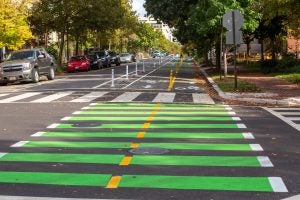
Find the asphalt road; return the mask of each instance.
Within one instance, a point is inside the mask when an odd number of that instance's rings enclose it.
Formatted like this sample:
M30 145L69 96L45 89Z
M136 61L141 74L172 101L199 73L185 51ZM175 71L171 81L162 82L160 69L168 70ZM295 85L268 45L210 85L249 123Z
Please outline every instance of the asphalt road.
M261 107L226 106L209 97L197 83L192 63L181 63L166 59L160 66L157 61L147 60L144 73L142 63L138 64L138 72L136 76L135 64L129 64L129 76L126 80L126 66L115 67L116 79L112 88L111 69L105 69L83 73L67 74L51 82L43 81L39 84L15 84L0 88L0 195L0 199L16 199L15 196L114 199L281 199L299 194L300 188L300 138L299 131Z

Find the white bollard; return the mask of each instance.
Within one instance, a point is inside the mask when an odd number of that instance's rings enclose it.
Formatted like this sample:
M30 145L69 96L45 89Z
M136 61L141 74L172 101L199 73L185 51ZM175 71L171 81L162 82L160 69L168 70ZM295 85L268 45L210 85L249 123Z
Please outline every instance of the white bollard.
M143 59L143 73L145 73L145 63Z
M138 76L138 63L136 61L135 70L135 75Z
M114 80L114 69L112 69L112 80L111 87L115 87Z
M126 65L126 80L130 79L128 77L128 65Z

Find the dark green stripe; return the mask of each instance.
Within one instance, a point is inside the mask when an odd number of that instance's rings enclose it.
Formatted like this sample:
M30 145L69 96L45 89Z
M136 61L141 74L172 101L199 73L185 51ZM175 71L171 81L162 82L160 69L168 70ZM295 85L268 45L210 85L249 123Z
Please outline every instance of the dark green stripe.
M81 148L130 148L131 144L132 143L120 142L75 142L49 141L31 141L27 143L22 147L38 148L36 147L45 148ZM243 151L250 151L252 150L249 144L221 144L199 143L142 143L141 142L140 147L157 147L169 149L181 149L204 150L222 150Z
M0 161L6 161L27 162L56 162L77 163L88 163L107 164L119 164L123 158L124 157L123 155L97 154L67 154L47 153L9 153L0 158Z
M95 186L97 187L102 186L106 186L110 179L111 175L109 174L89 174L67 173L58 173L36 172L15 172L1 171L0 174L0 182L5 183L16 183L39 184L57 185L78 186Z
M166 117L161 117L155 116L154 118L153 116L153 121L233 121L231 117L200 117L196 116L192 117L181 117L173 116L169 117L165 116ZM77 117L72 117L68 120L66 121L144 121L142 122L147 121L147 117L106 117L108 116L100 117L94 117L88 116L90 117L75 116Z
M173 128L179 129L198 128L207 128L218 129L231 128L235 129L238 128L236 124L181 124L175 123L177 124L155 124L151 123L150 128L158 128L162 129ZM65 129L76 128L90 128L94 129L96 128L113 129L111 128L118 129L141 129L143 125L144 124L103 124L98 126L92 127L77 127L72 125L74 124L61 124L56 127L57 128Z
M249 144L224 144L204 143L142 143L141 142L140 147L157 147L169 149L182 149L201 150L216 150L227 151L225 150L232 151L252 151L252 150Z
M190 111L184 111L180 112L172 111L157 111L155 116L160 116L164 115L171 116L190 116L199 115L212 116L210 115L219 116L227 116L229 115L228 112L214 111ZM117 116L124 115L128 116L137 115L144 116L148 116L150 115L152 111L134 111L130 112L126 111L80 111L80 115L98 115L105 116L110 115L108 116L117 115Z
M54 141L32 141L27 143L22 147L46 147L55 148L53 147L66 148L130 148L131 144L132 143L124 142L72 142Z
M171 189L194 190L213 190L236 191L242 191L265 192L274 192L269 182L267 177L224 177L186 176L169 176L147 175L123 175L119 187L122 188L150 188Z
M227 167L231 166L236 167L260 167L260 164L256 157L252 156L196 156L155 156L147 156L135 155L132 160L130 164L137 165L159 165L182 166L223 166Z
M156 133L150 132L145 133L145 138L193 138L214 139L243 139L244 137L242 133L184 133L186 132L179 133L169 132L171 133L155 132ZM133 138L137 137L137 132L47 132L42 135L44 137L85 137L116 138Z

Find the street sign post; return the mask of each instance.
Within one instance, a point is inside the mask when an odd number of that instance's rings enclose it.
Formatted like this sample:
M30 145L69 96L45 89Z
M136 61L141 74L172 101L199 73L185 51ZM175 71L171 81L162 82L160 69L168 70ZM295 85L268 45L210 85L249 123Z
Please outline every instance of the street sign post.
M223 25L228 31L226 34L226 44L233 44L234 56L234 65L235 85L235 89L237 89L237 76L236 57L236 45L242 43L242 34L240 30L242 27L244 19L242 15L239 10L230 10L226 12L226 13L223 17ZM224 70L227 71L227 70L228 69Z

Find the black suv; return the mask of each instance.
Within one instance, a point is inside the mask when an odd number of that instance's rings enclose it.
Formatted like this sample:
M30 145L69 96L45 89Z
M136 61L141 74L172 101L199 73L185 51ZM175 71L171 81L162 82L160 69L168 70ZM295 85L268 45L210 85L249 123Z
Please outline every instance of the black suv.
M108 52L109 51L103 50L101 51L97 51L93 53L97 55L98 55L104 67L111 67L111 57Z
M91 69L99 69L103 67L102 61L101 60L98 55L94 54L90 54L92 55L87 55L87 56L90 61L90 65Z
M120 66L121 64L120 57L117 53L113 51L109 51L109 54L111 58L111 64L115 64L116 66Z

